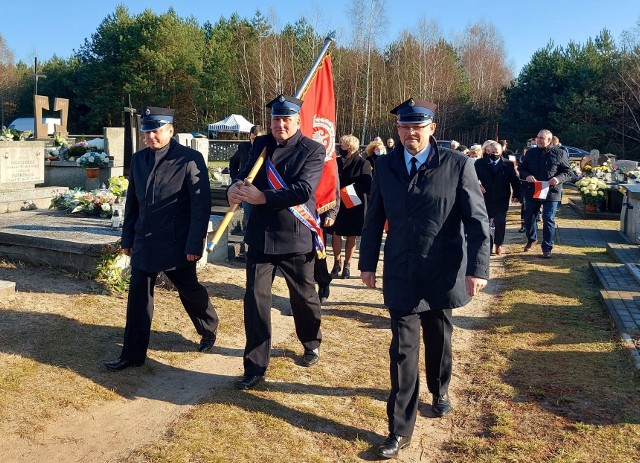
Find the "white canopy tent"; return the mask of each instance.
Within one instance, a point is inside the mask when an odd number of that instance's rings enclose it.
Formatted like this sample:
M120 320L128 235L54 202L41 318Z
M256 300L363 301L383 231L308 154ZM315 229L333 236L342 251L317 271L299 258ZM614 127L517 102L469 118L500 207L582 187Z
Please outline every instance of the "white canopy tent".
M208 129L210 138L217 138L217 131L218 132L235 132L239 135L241 133L249 133L254 124L248 121L241 115L235 114L231 114L231 115L222 120L215 123L209 124ZM214 132L216 135L212 136Z

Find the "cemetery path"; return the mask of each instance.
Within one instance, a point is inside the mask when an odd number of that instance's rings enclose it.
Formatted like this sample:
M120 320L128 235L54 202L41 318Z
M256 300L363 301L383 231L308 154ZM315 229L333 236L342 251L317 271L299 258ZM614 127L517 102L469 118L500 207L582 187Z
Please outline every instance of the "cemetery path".
M212 354L200 356L179 368L153 360L147 363L150 373L142 385L133 395L93 406L88 409L71 411L52 422L44 425L44 429L27 439L14 434L2 436L2 460L15 463L25 461L104 462L125 461L133 452L160 440L184 414L219 387L229 387L242 370L243 335L220 339ZM492 257L492 280L489 287L465 307L455 311L454 350L455 365L451 387L451 393L454 403L466 401L463 391L472 380L468 372L474 359L473 352L476 319L487 316L487 310L497 290L495 281L501 281L503 259ZM465 425L466 417L453 414L451 419L429 419L430 397L426 391L425 380L422 376L422 402L412 445L401 453L399 461L408 462L429 461L438 462L441 446ZM362 287L361 281L356 277L331 286L331 301L339 301L356 306L360 303L381 304L381 294L377 291L354 291L353 287ZM233 281L244 282L244 267L225 267L209 273L219 276L210 281L209 291L215 292L216 284ZM286 341L294 330L292 317L273 316L273 346ZM386 355L386 347L380 347L381 355ZM375 431L384 435L384 428ZM382 389L389 386L381 383Z

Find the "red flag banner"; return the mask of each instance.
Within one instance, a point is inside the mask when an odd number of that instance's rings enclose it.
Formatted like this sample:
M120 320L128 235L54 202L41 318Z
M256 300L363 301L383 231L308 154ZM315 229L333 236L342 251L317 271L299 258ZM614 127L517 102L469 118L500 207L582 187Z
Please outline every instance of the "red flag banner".
M300 112L302 133L318 142L323 144L326 150L326 156L321 178L315 193L316 205L319 214L334 208L336 199L337 172L335 143L335 100L332 76L331 56L327 54L324 58L307 88L306 92L301 98L304 102Z

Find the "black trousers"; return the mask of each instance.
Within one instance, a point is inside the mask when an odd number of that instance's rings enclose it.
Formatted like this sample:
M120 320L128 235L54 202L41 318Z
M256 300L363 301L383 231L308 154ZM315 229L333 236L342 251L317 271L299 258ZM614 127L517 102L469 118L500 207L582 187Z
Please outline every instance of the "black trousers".
M389 424L389 432L411 437L415 424L419 399L419 366L420 328L422 327L422 335L425 348L426 378L429 392L434 395L442 395L447 393L452 371L452 358L451 337L453 325L451 321L452 309L434 310L410 314L390 310L392 339L389 351L390 362L391 391L387 404L387 412Z
M121 359L136 361L144 361L146 358L150 335L154 306L154 288L158 273L149 273L137 268L132 268L127 308L126 324ZM218 316L210 300L206 289L197 281L196 264L194 261L187 266L179 269L164 271L165 274L177 288L181 302L199 334L205 338L211 338L215 336L219 321Z
M272 286L276 271L279 268L289 288L291 306L297 337L306 349L315 349L321 344L321 308L313 277L314 267L314 253L303 254L267 255L253 251L249 247L246 266L246 292L244 298L244 319L246 342L243 359L245 375L264 375L269 364L271 345L271 324Z
M329 272L327 263L327 259L319 259L316 255L314 263L314 280L320 287L327 286L332 282L332 278ZM332 235L327 235L327 230L324 226L322 229L324 233L324 241L326 246Z
M507 211L498 211L491 214L489 219L493 219L494 229L494 234L490 236L490 241L491 249L493 249L493 245L500 246L504 244L505 235L506 231L506 221Z

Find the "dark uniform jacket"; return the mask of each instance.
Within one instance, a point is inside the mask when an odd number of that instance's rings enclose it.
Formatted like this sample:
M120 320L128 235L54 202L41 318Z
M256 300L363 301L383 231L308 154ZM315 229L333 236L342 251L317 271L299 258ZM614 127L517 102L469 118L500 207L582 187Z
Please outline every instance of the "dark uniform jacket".
M545 150L539 147L528 149L520 165L519 171L521 179L525 180L529 175L533 175L538 181L546 181L554 177L558 180L558 184L554 186L550 187L545 201L560 201L562 196L562 184L571 178L571 170L567 153L563 150L556 147L550 147ZM527 199L532 199L534 191L534 184L527 182L525 186L525 194Z
M261 167L253 182L256 187L263 192L266 198L266 205L253 205L244 239L251 250L266 254L289 254L310 252L313 248L312 233L286 208L304 203L314 215L316 208L314 194L321 176L326 153L323 145L304 136L299 131L279 147L271 134L255 138L248 163L240 172L233 182L245 179L265 146L268 154L287 187L281 190L272 189L268 184L265 166Z
M373 174L373 185L361 241L359 267L361 271L375 272L380 250L384 223L388 219L389 228L384 245L383 291L385 304L391 311L412 312L424 299L430 309L448 309L462 306L470 301L465 285L465 276L473 276L487 279L489 275L489 223L473 162L462 153L438 147L432 137L430 141L433 158L427 163L421 165L414 179L410 180L404 159L404 147L399 144L392 153L378 159Z
M521 190L520 179L512 162L501 159L495 172L494 173L490 158L477 159L474 164L478 178L482 185L485 191L484 196L485 204L488 213L490 217L497 213L502 213L508 211L512 190L514 198L521 199Z
M202 255L210 216L211 198L207 166L201 153L181 145L172 139L167 154L157 159L154 151L147 147L132 156L122 237L122 248L132 248L131 265L147 272L155 272L187 266L186 254Z
M238 147L236 151L229 161L229 170L230 178L234 178L238 176L239 171L243 169L247 162L249 158L251 147L251 142L243 142L238 145Z

